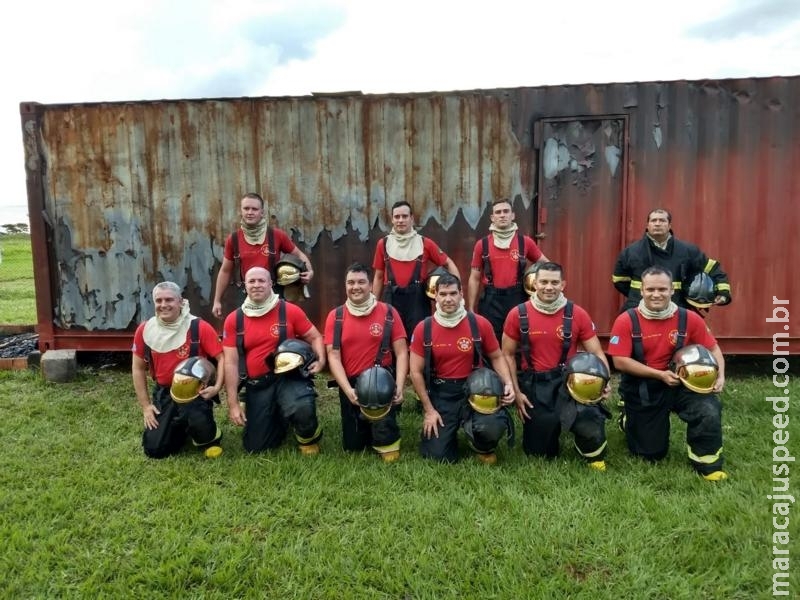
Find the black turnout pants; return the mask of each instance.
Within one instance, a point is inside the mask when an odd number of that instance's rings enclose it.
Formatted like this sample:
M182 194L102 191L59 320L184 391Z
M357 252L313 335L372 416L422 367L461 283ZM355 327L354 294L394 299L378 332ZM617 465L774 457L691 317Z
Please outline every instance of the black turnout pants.
M156 417L159 426L152 430L145 429L142 439L143 452L151 458L163 458L176 453L182 448L189 437L195 446L202 448L218 442L222 435L214 420L212 402L201 397L184 404L175 403L170 396L169 387L156 385L152 393L153 403L160 412Z

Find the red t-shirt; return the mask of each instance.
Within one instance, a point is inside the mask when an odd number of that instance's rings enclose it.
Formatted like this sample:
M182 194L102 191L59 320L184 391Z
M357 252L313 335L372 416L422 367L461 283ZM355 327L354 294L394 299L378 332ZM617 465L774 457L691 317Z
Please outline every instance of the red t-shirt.
M468 318L465 317L455 328L444 328L433 319L432 326L432 358L434 370L437 377L448 379L467 378L473 370L474 346ZM492 325L485 317L475 314L483 353L489 354L499 349L499 343L494 333ZM424 343L424 320L414 328L410 348L411 352L424 358L425 354Z
M529 365L532 358L535 371L546 371L557 367L561 358L563 338L563 308L552 315L543 314L534 308L530 300L526 303L529 327L529 335L531 354L527 363ZM588 314L582 307L573 304L572 338L567 358L574 356L577 351L577 345L597 336L594 324ZM506 319L503 330L504 334L519 343L521 338L519 307L514 307L509 313Z
M493 279L493 287L500 288L512 287L518 283L519 247L518 237L512 240L509 248L505 249L497 248L494 244L491 234L488 241L489 258ZM530 236L524 236L524 257L531 264L539 260L544 255ZM483 241L478 239L473 250L471 268L483 271ZM482 284L487 286L488 280L484 271L482 275Z
M427 237L423 237L423 244L422 265L420 275L421 282L427 277L427 266L429 262L442 267L447 261L448 257L434 241ZM417 261L399 261L390 257L390 263L396 286L407 287L410 283ZM372 266L374 270L384 270L384 284L388 283L388 271L385 267L385 247L386 237L378 240Z
M646 365L652 368L660 370L666 370L675 351L678 328L678 312L666 320L647 319L638 314L642 336L642 342ZM612 356L632 357L633 351L631 320L627 313L622 313L615 320L610 335L608 349L608 354ZM698 314L687 310L687 327L684 345L700 344L710 349L717 345L717 341L707 328L705 322Z
M406 334L402 321L396 309L382 302L378 302L377 307L367 316L354 316L345 307L343 314L341 337L341 360L347 377L354 377L373 365L383 338L387 309L391 309L393 316L393 322L390 343L405 338ZM327 346L333 344L334 335L335 315L335 308L327 316L324 331L324 342ZM392 364L392 356L391 351L384 355L381 366L388 366Z
M162 354L151 349L155 380L159 385L166 386L171 385L175 368L180 362L189 357L191 340L191 331L189 331L183 345L176 349ZM216 358L222 351L222 346L213 327L205 321L200 320L199 329L199 337L198 356L206 358ZM145 356L144 351L145 346L143 335L145 323L141 323L135 331L132 349L133 354L144 360Z
M278 347L280 331L278 322L279 308L277 304L272 310L262 317L252 317L244 316L244 346L246 358L246 365L248 377L253 378L261 377L270 371L265 361L268 355ZM300 307L286 301L286 338L299 338L309 333L314 326ZM224 323L222 345L226 347L236 347L237 342L236 327L237 309L227 316Z
M242 279L250 268L257 267L269 268L269 261L268 256L271 252L275 254L273 263L278 261L282 253L291 253L296 247L294 243L282 229L272 228L275 248L271 250L268 245L269 235L265 236L264 244L258 245L248 244L240 227L236 233L238 240L241 265L241 273ZM233 261L234 257L232 234L227 237L224 248L224 258Z

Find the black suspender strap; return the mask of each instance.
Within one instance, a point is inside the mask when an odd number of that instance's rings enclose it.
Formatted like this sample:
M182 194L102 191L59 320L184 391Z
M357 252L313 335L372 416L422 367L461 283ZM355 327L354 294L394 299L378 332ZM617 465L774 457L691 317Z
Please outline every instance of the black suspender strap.
M489 287L493 286L493 278L489 256L489 235L481 239L482 247L482 256L483 268L487 281L487 286Z
M632 350L633 354L632 358L638 362L646 365L643 347L641 329L640 323L635 309L631 308L626 311L631 321Z
M392 306L387 305L387 311L384 324L384 329L380 347L379 348L374 363L376 366L380 366L383 358L386 353L390 352L391 346L391 336L394 322L393 317Z
M286 309L286 304L285 300L281 299L278 302L278 326L279 330L278 343L279 344L286 340L287 334Z
M528 316L527 312L526 303L522 303L517 306L520 317L520 342L521 366L523 370L533 370L533 365L531 360L530 362L530 342L529 333L530 329Z
M524 236L520 233L517 234L518 244L518 262L517 283L522 284L524 277L525 269L526 265L525 252Z
M243 284L243 275L241 272L241 260L239 244L239 230L235 230L231 235L231 238L233 254L233 260L234 264L233 268L234 274L231 284L236 286L237 288L241 288Z
M341 341L344 310L344 305L340 305L335 310L335 321L334 325L332 349L337 350L341 350Z
M676 342L676 346L675 351L680 350L684 346L687 330L687 322L688 318L686 309L678 306L678 329Z
M388 235L384 239L384 263L387 281L389 286L395 286L396 284L393 271L391 265L390 258L388 254L387 246L388 240Z
M478 328L477 320L474 313L468 311L467 316L473 340L473 370L479 368L483 362L481 337Z
M573 301L567 301L563 316L563 323L562 332L563 336L562 345L562 351L560 359L559 366L563 366L566 362L568 353L571 345L572 339L573 311L574 305Z
M240 381L241 380L247 379L247 372L245 356L244 339L244 313L240 306L236 311L236 345L238 353L238 369Z
M423 322L423 334L424 356L424 377L427 390L430 392L433 372L432 357L432 317L426 317Z

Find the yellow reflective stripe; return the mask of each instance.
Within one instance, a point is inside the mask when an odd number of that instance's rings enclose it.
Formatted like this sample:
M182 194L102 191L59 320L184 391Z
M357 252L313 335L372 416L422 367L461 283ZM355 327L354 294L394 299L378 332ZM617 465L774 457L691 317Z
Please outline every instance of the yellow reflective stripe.
M626 281L631 281L631 277L624 276L612 275L612 282L614 283Z
M682 289L682 283L679 281L674 281L673 284L673 288L674 290L678 290Z
M641 289L642 284L640 280L631 280L631 288L636 289Z
M308 438L304 438L296 434L295 433L295 437L298 442L303 445L311 443L317 440L321 436L322 430L321 425L318 426L315 432L312 436Z
M219 426L217 426L215 436L212 441L200 442L195 441L192 437L192 443L195 447L204 446L216 442L220 440L222 436L222 432Z
M718 291L730 291L730 284L728 283L718 283L720 284L715 284L714 288Z
M707 274L710 273L713 268L717 265L717 261L709 258L704 268L704 272Z
M401 440L399 438L397 441L391 444L383 446L373 446L373 449L380 454L384 454L390 452L399 451L400 449Z
M593 458L599 455L604 451L607 446L607 440L595 451L586 453L583 453L578 447L575 443L575 447L579 454L580 454L586 458Z
M703 464L712 464L720 459L723 450L722 446L715 454L702 456L696 455L692 452L690 447L687 444L687 450L688 456L692 461L697 462Z

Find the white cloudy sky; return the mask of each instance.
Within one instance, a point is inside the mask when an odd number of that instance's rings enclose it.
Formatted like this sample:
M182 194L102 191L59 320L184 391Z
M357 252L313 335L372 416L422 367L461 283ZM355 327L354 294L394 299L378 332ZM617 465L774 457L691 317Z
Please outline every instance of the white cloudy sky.
M800 0L674 0L662 3L643 0L544 2L517 0L391 0L137 0L131 3L112 0L39 0L33 3L5 2L0 11L0 51L3 57L0 114L0 223L11 205L26 205L19 109L20 101L50 103L177 98L261 96L359 90L368 93L470 89L573 83L800 75Z

